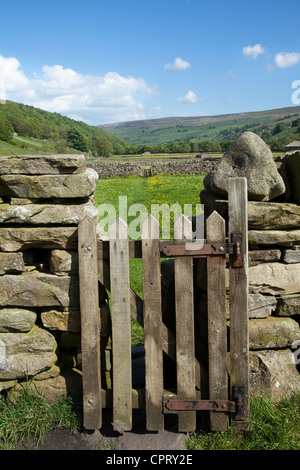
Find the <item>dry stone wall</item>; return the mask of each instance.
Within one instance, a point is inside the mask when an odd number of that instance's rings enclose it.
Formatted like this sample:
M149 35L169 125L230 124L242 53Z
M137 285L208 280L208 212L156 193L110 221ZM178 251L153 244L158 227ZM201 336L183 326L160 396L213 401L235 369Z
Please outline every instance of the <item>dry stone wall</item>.
M270 395L275 399L280 399L300 390L299 351L297 356L297 349L300 345L300 202L297 192L300 186L300 151L285 153L275 162L271 160L269 151L259 137L247 131L233 146L228 153L223 156L222 160L206 178L205 188L200 195L201 203L204 204L206 217L215 210L227 219L228 201L226 190L226 179L230 176L246 176L249 183L248 190L249 284L249 300L250 384L253 393ZM247 165L243 166L242 158L243 154L247 160Z
M50 400L61 394L81 395L80 354L80 317L77 236L78 223L87 215L97 223L98 219L98 211L93 202L98 176L94 170L86 168L85 156L53 155L43 156L1 157L0 172L0 385L0 391L8 390L12 396L20 391L25 383L37 388L47 395ZM106 293L102 293L102 315L107 315Z
M216 159L212 158L206 158L194 160L190 159L183 160L178 159L170 159L162 161L139 161L139 163L127 162L115 162L102 160L87 163L87 166L94 169L97 173L99 177L108 177L139 176L148 176L162 174L190 174L190 175L202 173L207 173L212 170L216 163Z

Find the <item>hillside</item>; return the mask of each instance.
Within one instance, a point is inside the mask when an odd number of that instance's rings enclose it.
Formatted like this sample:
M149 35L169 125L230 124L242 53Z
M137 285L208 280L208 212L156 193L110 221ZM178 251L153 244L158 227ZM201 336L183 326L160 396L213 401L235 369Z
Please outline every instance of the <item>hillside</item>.
M9 152L21 153L45 153L49 152L62 153L86 152L96 156L102 155L107 156L115 153L119 154L124 152L128 144L118 137L106 131L93 126L90 126L83 122L76 121L57 113L53 113L29 106L10 101L8 101L0 106L0 156Z
M219 143L225 142L227 140L233 140L246 130L251 130L259 135L271 146L276 150L281 150L288 143L294 140L299 140L300 134L300 105L291 107L255 112L212 116L184 117L165 118L152 120L135 121L98 126L104 130L108 131L124 139L134 145L142 145L167 144L173 142L187 142L191 143L207 141L213 141Z

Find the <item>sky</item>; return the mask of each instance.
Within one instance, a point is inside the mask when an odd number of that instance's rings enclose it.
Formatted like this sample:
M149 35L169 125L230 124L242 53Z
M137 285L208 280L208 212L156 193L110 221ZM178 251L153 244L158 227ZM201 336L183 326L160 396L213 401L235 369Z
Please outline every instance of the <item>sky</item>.
M10 100L30 105L95 125L136 120L180 116L203 116L248 112L300 105L300 4L299 0L167 0L43 0L14 0L14 2L1 2L0 43L0 101Z

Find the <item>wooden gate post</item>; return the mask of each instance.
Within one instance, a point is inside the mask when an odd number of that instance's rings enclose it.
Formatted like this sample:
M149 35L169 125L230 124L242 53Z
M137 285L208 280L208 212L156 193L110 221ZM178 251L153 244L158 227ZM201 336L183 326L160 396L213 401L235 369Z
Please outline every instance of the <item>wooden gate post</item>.
M195 355L194 332L193 273L193 258L188 256L182 256L174 258L175 293L176 342L177 385L177 398L180 400L195 400L196 396L195 385ZM174 238L181 241L181 243L192 241L192 222L182 214L174 223ZM191 411L178 411L178 432L189 432L195 430L196 426L196 413Z
M248 289L248 221L247 198L247 178L229 178L228 185L229 234L229 242L231 242L231 237L232 233L241 233L243 246L243 267L233 267L231 262L229 269L230 293L230 368L231 388L240 386L244 387L244 404L242 416L232 419L232 423L237 433L244 433L248 428L250 409L249 384L249 342Z
M80 306L81 318L81 334L82 368L84 427L89 430L93 430L100 429L102 425L101 391L101 373L100 350L100 314L98 296L98 273L97 250L96 226L91 218L86 217L78 224L78 249L79 271Z
M110 227L110 239L109 243L110 255L110 275L111 297L112 335L113 377L113 429L121 433L132 429L132 380L131 357L131 328L130 305L129 251L128 226L121 218L117 218Z
M147 430L152 431L164 430L164 417L162 408L163 386L163 360L162 337L162 314L161 291L161 278L160 261L159 238L159 223L151 214L144 221L142 225L142 248L143 270L144 321L145 349L145 397Z
M225 256L207 256L207 263L208 328L208 348L209 378L209 397L213 400L228 400L228 380L227 357L227 337L226 314L226 261ZM225 221L215 210L207 220L206 230L207 232L207 243L225 243ZM228 413L219 412L221 413L210 412L210 426L212 431L226 431L228 428Z

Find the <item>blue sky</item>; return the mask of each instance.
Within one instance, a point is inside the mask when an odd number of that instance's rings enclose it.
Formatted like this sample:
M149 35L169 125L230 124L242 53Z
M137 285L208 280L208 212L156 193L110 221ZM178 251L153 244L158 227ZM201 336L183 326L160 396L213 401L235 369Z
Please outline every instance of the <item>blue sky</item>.
M213 115L264 110L297 105L292 100L292 83L300 79L300 0L249 0L132 0L86 1L55 0L42 2L33 0L24 1L16 0L1 5L0 48L0 98L20 102L63 114L93 125L139 119L150 119L173 116Z

